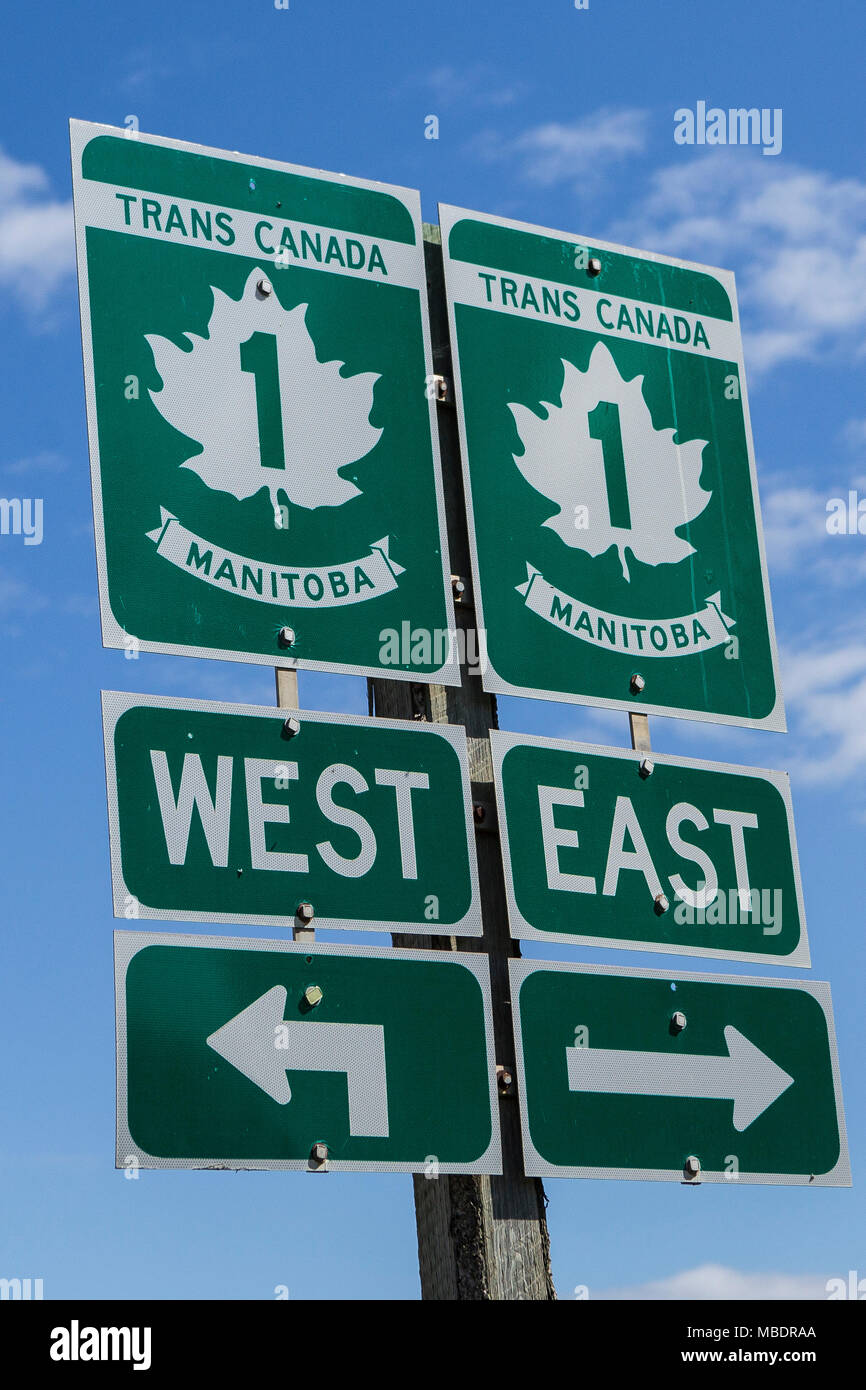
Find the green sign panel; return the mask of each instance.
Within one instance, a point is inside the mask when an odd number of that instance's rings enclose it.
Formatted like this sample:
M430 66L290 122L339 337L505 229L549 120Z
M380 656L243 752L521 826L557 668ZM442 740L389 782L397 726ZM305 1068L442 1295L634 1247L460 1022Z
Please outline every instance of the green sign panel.
M825 983L628 970L517 959L510 962L526 1175L830 1186L850 1186L850 1172L829 986Z
M439 462L419 196L413 191L77 121L72 123L73 176L92 476L104 643L108 646L257 662L459 683Z
M118 1087L117 1165L165 1168L306 1169L422 1171L428 1173L501 1173L488 965L484 955L277 943L266 941L117 932L115 936Z
M511 930L513 936L809 967L810 963L788 776L782 773L492 731L491 735Z
M733 276L729 273L446 206L440 210L479 623L486 633L485 688L493 691L784 730Z
M281 710L104 692L103 709L115 915L119 916L291 926L300 904L312 905L316 927L476 936L482 933L465 731L455 726Z

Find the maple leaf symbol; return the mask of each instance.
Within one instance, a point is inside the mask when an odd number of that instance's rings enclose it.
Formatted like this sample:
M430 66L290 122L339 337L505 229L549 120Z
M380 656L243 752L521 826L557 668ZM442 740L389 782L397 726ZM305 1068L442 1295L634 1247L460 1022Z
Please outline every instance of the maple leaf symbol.
M705 439L675 443L675 428L656 429L643 394L643 375L626 382L607 347L599 341L584 373L562 358L564 372L560 407L542 401L543 417L523 405L509 403L524 452L512 456L529 485L559 505L560 512L544 521L569 547L582 549L595 558L616 546L625 580L630 581L626 550L645 564L678 563L696 549L675 532L701 513L713 495L699 485Z
M174 428L202 445L202 451L181 465L196 472L209 488L229 492L241 501L267 487L276 516L281 515L279 492L300 507L340 506L361 492L338 471L368 454L383 432L369 423L377 372L342 376L343 361L319 362L306 322L307 303L285 311L274 292L264 296L257 288L266 275L260 268L250 273L239 301L212 286L213 304L206 338L188 332L182 336L193 346L184 349L164 337L146 334L163 386L149 393L157 409Z

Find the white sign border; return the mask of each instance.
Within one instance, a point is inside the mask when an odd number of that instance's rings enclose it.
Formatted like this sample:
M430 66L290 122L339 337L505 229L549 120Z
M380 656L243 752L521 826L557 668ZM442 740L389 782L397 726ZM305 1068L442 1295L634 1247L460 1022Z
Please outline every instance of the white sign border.
M510 932L513 938L551 942L605 949L620 949L712 959L738 961L779 967L810 968L811 962L789 777L783 772L661 753L594 745L580 742L491 730L490 736L499 829ZM796 948L788 955L730 950L657 941L638 941L583 932L573 934L548 932L536 928L525 918L518 905L514 884L502 772L502 765L507 752L516 745L546 748L571 754L615 758L638 763L645 757L662 766L677 766L701 771L746 776L770 782L780 794L786 807L789 841L801 932ZM586 919L591 919L591 899L587 899Z
M444 665L438 671L421 673L394 667L368 666L297 657L278 649L269 654L143 639L123 628L113 613L109 593L96 400L86 239L87 217L85 212L81 171L83 151L92 138L106 135L295 175L385 193L402 201L414 222L419 270L417 289L427 380L434 374L424 262L420 194L415 190L250 155L72 118L70 124L74 218L94 526L103 647L124 650L133 638L139 651L298 669L306 669L416 682L421 679L458 687L461 683L460 666L450 646ZM445 612L450 631L456 631L451 579L436 401L427 398ZM157 497L154 510L155 520L159 510ZM292 609L286 608L290 622Z
M735 332L741 343L741 332L734 276L731 271L587 237L441 203L439 209L454 384L469 535L475 587L474 598L479 628L484 631L482 585L477 546L454 299L449 286L450 253L449 248L450 234L456 224L465 219L554 239L578 247L612 252L714 276L722 285L730 299ZM786 726L768 572L743 355L741 350L737 361L765 607L776 700L773 710L762 719L654 704L642 699L626 700L514 685L499 675L488 657L482 676L483 687L487 692L704 722L785 732ZM529 553L524 558L527 563L531 561Z
M126 920L126 899L136 898L138 919L266 926L289 928L296 924L293 914L280 916L155 908L145 905L129 891L124 878L117 785L114 733L119 717L131 708L145 707L268 719L278 723L293 715L302 723L352 725L366 728L391 730L402 734L441 737L451 744L460 763L471 898L468 910L459 922L364 920L315 916L316 929L481 938L483 931L466 735L463 726L313 711L137 694L133 692L102 691L103 732L114 917Z
M697 1186L703 1183L720 1183L735 1187L743 1185L826 1187L850 1187L852 1183L837 1044L829 983L823 981L681 972L543 961L526 958L509 960L509 972L520 1099L521 1123L525 1174L530 1177L583 1178L678 1182L686 1186ZM823 1010L827 1027L840 1147L839 1157L833 1169L824 1174L781 1174L740 1171L735 1181L724 1172L702 1169L697 1181L686 1180L683 1170L558 1166L550 1163L535 1148L529 1130L520 1005L520 992L525 979L537 971L563 971L573 973L737 985L801 990L811 995Z
M260 1160L202 1157L166 1158L146 1153L131 1136L128 1120L127 1087L126 975L129 964L140 951L152 945L160 945L227 950L235 949L293 954L310 954L408 960L466 967L476 977L482 994L487 1054L491 1128L491 1141L485 1153L468 1164L440 1162L440 1174L502 1174L502 1162L489 964L486 954L471 952L452 952L324 943L300 943L241 938L115 930L114 935L116 1035L116 1168L123 1169L132 1157L141 1169L213 1169L237 1171L310 1171L309 1160ZM426 1160L408 1161L340 1159L328 1157L328 1171L425 1173Z

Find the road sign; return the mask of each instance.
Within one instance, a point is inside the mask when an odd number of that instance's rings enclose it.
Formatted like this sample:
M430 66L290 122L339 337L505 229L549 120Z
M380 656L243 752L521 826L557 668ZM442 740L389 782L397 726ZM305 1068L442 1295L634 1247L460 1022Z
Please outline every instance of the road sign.
M513 936L808 967L810 962L789 784L785 773L491 731L491 738L511 931Z
M486 690L775 729L784 729L733 277L730 273L450 207L440 207L459 416L476 581L476 609L487 643Z
M482 933L465 731L453 726L254 707L108 692L102 693L115 916L290 926L301 903L312 904L316 927L476 936Z
M521 1100L525 1170L530 1175L831 1186L851 1185L829 985L818 982L641 971L521 960L509 961Z
M353 672L459 684L439 460L419 196L411 190L76 121L71 132L86 387L104 643L109 646Z
M488 964L484 955L273 942L119 931L115 933L118 1088L117 1165L174 1168L295 1169L320 1168L438 1173L501 1172Z

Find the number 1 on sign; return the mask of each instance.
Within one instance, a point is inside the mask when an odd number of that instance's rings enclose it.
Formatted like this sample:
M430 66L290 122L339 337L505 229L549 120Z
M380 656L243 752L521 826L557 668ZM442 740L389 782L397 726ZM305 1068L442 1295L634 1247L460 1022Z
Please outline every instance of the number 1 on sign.
M256 331L240 347L241 369L254 375L261 466L286 470L278 364L277 339L275 335Z
M600 442L602 447L608 502L610 526L631 529L631 523L627 479L623 452L619 408L615 403L601 401L588 416L590 437Z

